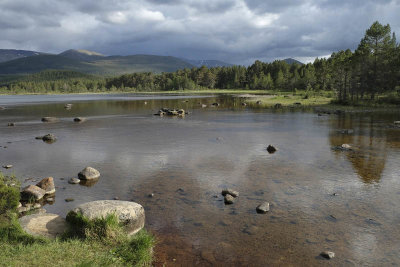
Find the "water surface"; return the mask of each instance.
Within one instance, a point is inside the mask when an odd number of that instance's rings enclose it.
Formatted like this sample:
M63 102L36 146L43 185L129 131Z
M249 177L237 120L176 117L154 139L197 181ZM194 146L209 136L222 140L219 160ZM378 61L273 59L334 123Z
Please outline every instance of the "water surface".
M377 266L400 265L400 243L400 130L387 126L400 118L400 113L356 113L320 116L311 111L285 111L253 109L239 105L242 100L227 96L193 97L183 96L94 96L80 95L76 98L68 96L37 97L33 100L26 96L0 97L0 104L8 108L0 111L0 163L15 165L7 173L14 173L23 181L28 178L40 179L49 176L54 177L57 188L55 204L45 206L47 211L64 215L78 204L93 200L118 198L122 200L132 200L143 205L146 211L146 227L156 235L158 242L156 249L156 265L225 265L261 266L272 265L326 265L353 266L364 265ZM101 172L101 179L91 186L69 185L66 181L86 166L92 166ZM152 115L161 107L184 108L192 113L184 118L157 117ZM227 186L239 191L240 195L234 204L226 206L220 193ZM271 202L271 211L266 214L256 214L255 207L263 201ZM54 133L59 139L50 145L34 138L48 133ZM329 261L317 257L322 250L335 251L336 257ZM352 144L354 151L344 152L330 149L344 143ZM42 116L55 116L60 118L60 123L40 123ZM279 148L275 154L269 154L265 149L269 143ZM71 120L78 115L89 119L83 123L75 123ZM71 110L64 110L64 103L74 103ZM16 127L7 127L7 122L16 122ZM64 198L74 198L76 201L65 203ZM222 103L219 107L209 107L214 102ZM200 103L207 104L208 108L201 108ZM350 134L341 130L351 128Z

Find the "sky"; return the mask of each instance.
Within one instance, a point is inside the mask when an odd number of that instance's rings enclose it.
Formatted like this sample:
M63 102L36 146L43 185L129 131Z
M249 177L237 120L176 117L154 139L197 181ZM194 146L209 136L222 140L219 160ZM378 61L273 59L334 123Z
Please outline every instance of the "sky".
M165 55L191 59L214 59L236 64L248 65L256 60L269 61L291 57L307 63L317 57L322 57L343 49L355 49L369 26L376 20L383 24L389 24L396 33L400 32L400 0L28 0L0 0L0 49L19 49L53 53L59 53L68 49L85 49L99 52L106 55L121 55L144 54Z

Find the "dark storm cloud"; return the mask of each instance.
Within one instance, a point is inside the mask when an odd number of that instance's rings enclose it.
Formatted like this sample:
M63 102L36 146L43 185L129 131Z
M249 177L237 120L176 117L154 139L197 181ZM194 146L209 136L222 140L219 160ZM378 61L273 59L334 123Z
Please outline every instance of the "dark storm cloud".
M0 5L0 48L30 49L48 52L59 52L71 48L81 48L94 50L108 55L141 53L167 55L199 59L218 59L241 64L248 64L257 59L269 61L277 58L296 57L304 60L326 55L341 49L355 49L367 28L377 19L384 24L390 23L394 31L400 31L400 22L398 18L400 11L400 0L394 0L301 0L295 1L287 0L130 0L1 0Z

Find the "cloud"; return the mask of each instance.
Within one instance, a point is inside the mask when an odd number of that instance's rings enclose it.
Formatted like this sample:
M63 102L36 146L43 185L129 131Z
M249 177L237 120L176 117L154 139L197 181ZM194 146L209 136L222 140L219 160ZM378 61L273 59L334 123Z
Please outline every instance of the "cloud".
M28 49L56 53L71 48L79 48L88 49L111 55L120 54L156 54L198 59L217 59L239 64L249 64L257 59L269 61L279 58L293 57L307 59L328 55L335 51L348 48L355 49L369 26L376 20L384 24L389 23L397 33L400 29L398 15L400 8L400 0L340 0L335 1L321 0L217 0L213 1L197 0L111 0L38 0L34 1L16 0L2 0L0 4L0 48Z

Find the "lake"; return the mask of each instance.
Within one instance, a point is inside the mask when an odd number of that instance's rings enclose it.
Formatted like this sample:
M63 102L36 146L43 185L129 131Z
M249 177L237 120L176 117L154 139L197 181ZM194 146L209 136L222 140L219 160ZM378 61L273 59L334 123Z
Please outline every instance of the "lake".
M132 95L59 95L55 96L0 96L0 106L5 106L6 110L0 110L0 163L15 165L12 169L2 171L7 174L15 173L25 186L34 182L27 178L41 179L50 176L54 177L57 190L54 204L43 206L49 212L64 215L77 205L89 201L104 199L132 200L143 205L146 212L146 226L157 238L156 265L244 266L291 265L379 266L400 265L400 128L389 127L395 121L400 120L400 112L323 114L321 116L309 109L284 110L262 109L241 106L242 98L226 95L194 96ZM87 185L71 185L66 181L87 166L92 166L102 172L98 183ZM161 107L182 108L191 112L185 118L153 116ZM238 190L240 194L233 205L225 205L220 191L227 187ZM34 138L51 132L58 137L56 143L49 144ZM255 207L266 200L271 206L268 214L257 214ZM328 261L318 255L324 250L335 251L336 257ZM45 116L60 117L59 123L43 123L39 120ZM353 151L338 151L331 148L345 143L353 146ZM87 117L87 122L74 124L73 117ZM265 149L271 143L278 151L270 155ZM73 104L71 111L64 109L65 102ZM219 107L210 107L213 102L221 103ZM8 127L7 122L15 122L15 127ZM65 202L65 198L74 198L73 202Z

